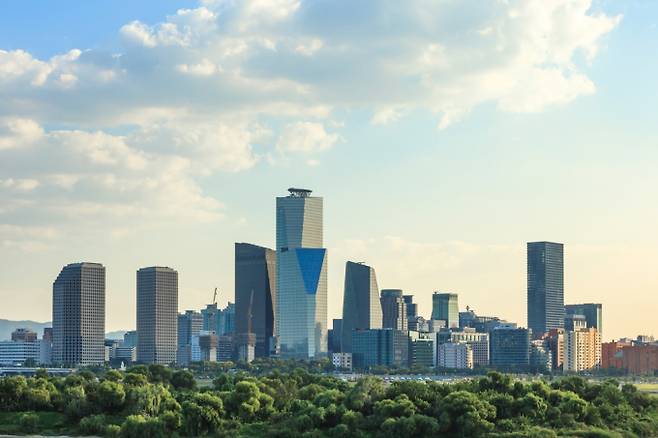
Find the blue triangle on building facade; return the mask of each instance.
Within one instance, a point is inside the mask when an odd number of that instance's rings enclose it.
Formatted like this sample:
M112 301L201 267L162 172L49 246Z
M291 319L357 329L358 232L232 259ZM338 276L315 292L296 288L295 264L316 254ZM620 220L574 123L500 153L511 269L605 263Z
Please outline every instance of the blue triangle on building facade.
M296 254L301 273L304 281L305 289L308 294L316 294L320 275L322 268L326 251L324 248L296 248Z

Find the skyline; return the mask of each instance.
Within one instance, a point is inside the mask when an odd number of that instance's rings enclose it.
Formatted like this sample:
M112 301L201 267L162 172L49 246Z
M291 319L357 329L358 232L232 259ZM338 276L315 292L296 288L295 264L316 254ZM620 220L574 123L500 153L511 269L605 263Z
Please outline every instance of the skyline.
M399 288L414 296L421 315L430 315L432 291L458 292L460 305L526 325L525 242L545 240L565 243L565 303L602 302L606 321L604 339L658 333L651 310L657 308L658 208L652 204L658 185L653 163L658 161L658 114L653 104L658 96L658 35L656 2L561 0L549 8L527 0L467 8L441 2L436 14L409 7L403 14L393 2L365 2L352 8L345 2L324 3L325 26L305 2L289 0L246 2L237 10L220 1L143 2L116 7L107 2L75 6L9 0L0 21L0 318L50 320L52 282L63 265L79 261L101 262L107 269L106 330L135 328L135 271L144 266L170 266L179 272L179 310L204 308L218 286L220 306L233 300L234 241L275 248L275 198L292 186L308 187L324 199L324 245L328 250L328 323L342 312L345 261L364 261L376 270L379 288ZM229 74L240 70L260 94L236 86ZM463 76L494 87L464 93ZM190 38L175 42L171 24ZM360 27L357 17L381 17ZM542 32L552 37L542 46L535 37ZM246 48L232 57L220 50ZM460 44L445 34L467 35ZM452 102L442 94L457 90ZM508 72L511 84L497 81ZM463 67L477 58L482 64Z

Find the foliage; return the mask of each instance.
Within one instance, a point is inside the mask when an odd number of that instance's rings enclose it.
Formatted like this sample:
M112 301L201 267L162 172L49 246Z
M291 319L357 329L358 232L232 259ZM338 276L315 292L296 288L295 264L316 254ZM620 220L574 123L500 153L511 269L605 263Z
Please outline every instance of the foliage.
M658 437L658 398L640 391L633 385L621 385L617 380L606 380L595 384L577 375L547 380L538 379L520 380L510 375L495 372L452 383L405 381L389 383L371 375L350 383L322 373L322 361L296 368L294 361L284 361L279 369L270 361L260 361L250 368L243 364L244 370L230 370L222 365L201 370L206 380L213 379L211 387L197 388L194 372L157 366L136 366L127 371L87 370L64 378L40 374L32 378L18 377L0 378L0 433L83 434L113 437L234 436L382 437L386 436L505 437L553 438L559 436L590 437Z

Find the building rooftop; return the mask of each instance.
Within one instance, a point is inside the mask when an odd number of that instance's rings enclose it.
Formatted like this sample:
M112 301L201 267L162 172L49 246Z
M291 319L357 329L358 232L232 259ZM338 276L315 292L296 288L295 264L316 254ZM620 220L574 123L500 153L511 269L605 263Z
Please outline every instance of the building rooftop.
M300 188L289 188L288 190L290 194L289 197L294 197L305 198L310 196L312 192L312 190Z

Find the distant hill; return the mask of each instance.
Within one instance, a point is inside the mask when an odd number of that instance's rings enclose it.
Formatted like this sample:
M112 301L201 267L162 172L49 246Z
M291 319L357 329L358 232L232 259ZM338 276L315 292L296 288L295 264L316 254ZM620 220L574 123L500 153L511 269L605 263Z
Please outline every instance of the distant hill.
M43 334L43 329L47 327L52 327L52 322L37 322L28 320L22 321L15 321L3 319L0 319L0 341L11 340L11 333L18 328L27 328L36 332L40 339ZM114 331L106 334L106 339L122 339L126 331Z
M28 320L22 321L13 321L4 319L0 319L0 341L5 340L11 340L11 334L15 329L20 328L27 328L35 331L40 338L42 336L44 328L53 326L51 322L37 322Z

